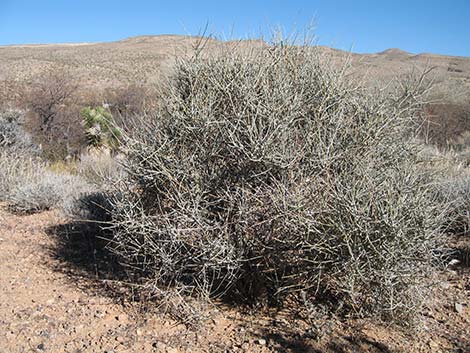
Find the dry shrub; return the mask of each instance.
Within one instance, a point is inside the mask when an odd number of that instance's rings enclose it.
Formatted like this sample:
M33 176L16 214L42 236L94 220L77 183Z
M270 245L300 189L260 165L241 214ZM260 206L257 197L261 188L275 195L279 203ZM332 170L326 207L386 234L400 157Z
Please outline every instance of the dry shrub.
M78 198L82 194L91 192L94 189L80 177L51 171L46 163L38 158L24 151L20 152L0 149L0 200L6 202L10 210L16 213L33 213L56 208L63 208L65 203L69 202L69 200Z
M0 113L0 200L5 201L13 188L21 181L28 181L32 178L37 160L37 148L32 143L29 134L24 131L21 124L24 116L23 112L16 110L5 110Z
M344 70L334 71L311 46L293 46L284 42L261 48L225 51L210 55L198 50L194 56L178 61L156 114L145 117L126 139L124 148L127 158L123 163L128 176L120 185L112 205L113 249L122 262L148 276L148 286L157 292L170 286L187 293L199 293L257 303L282 304L288 294L300 294L305 302L327 301L335 311L364 315L375 313L388 317L412 314L419 304L422 279L431 271L432 252L439 229L439 218L428 187L428 175L416 166L417 152L410 140L416 127L415 117L423 90L422 78L405 82L392 92L369 92L348 81Z
M156 95L155 90L148 86L144 85L128 84L116 88L108 89L104 92L105 102L109 107L112 113L116 118L125 119L128 117L142 114L155 108Z
M25 104L32 112L36 114L40 121L40 126L41 130L46 131L50 130L55 119L61 112L64 107L71 103L73 99L78 87L77 83L73 80L71 74L64 69L59 67L53 67L35 79L28 93L25 97Z
M424 109L424 113L425 119L421 129L420 134L427 143L435 145L442 149L450 146L455 139L460 139L462 135L470 131L470 104L455 103L447 102L448 103L429 104Z
M11 107L17 108L21 106L23 102L24 98L24 94L27 90L27 83L16 80L10 76L1 81L0 86L0 109L4 110Z
M64 203L69 199L87 192L91 189L88 184L84 183L81 179L75 176L50 172L44 169L37 171L37 164L34 176L28 181L23 180L14 187L10 192L7 199L9 209L15 212L24 214L29 213L35 213L56 208L61 208Z
M100 188L105 188L115 180L119 179L124 177L124 173L118 161L119 156L114 156L106 149L102 150L96 149L98 150L91 150L87 153L85 153L80 156L80 160L77 165L77 173L87 180L90 183L95 185Z
M13 109L8 109L0 112L0 149L10 151L10 153L15 152L22 152L26 151L30 152L37 151L37 149L33 144L30 135L23 129L22 125L24 118L24 112Z
M34 142L42 147L42 153L45 158L51 160L62 160L69 156L77 156L84 145L86 141L80 116L80 110L82 106L78 89L78 84L68 71L58 67L53 67L34 79L29 90L25 95L23 104L28 111L26 122L26 129L30 132L33 137Z
M449 205L446 209L446 220L445 224L447 233L458 235L468 234L470 227L470 177L467 172L453 177L448 177L438 184L438 194L441 199Z
M32 157L0 149L0 201L6 201L12 191L19 183L24 182L26 183L33 179L36 167L36 159Z

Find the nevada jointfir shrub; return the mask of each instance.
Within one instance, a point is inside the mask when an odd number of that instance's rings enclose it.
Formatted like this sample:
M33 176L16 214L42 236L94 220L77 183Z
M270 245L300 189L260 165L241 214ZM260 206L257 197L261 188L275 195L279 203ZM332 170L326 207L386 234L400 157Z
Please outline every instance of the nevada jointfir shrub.
M309 303L328 302L338 311L361 316L375 314L390 318L408 316L417 308L422 297L422 280L431 270L432 251L439 234L438 209L428 189L429 177L417 163L416 150L411 141L422 94L426 89L421 78L404 81L387 90L373 92L362 88L347 77L347 65L335 70L314 46L290 45L284 42L250 48L234 48L207 53L203 50L178 61L166 86L157 113L145 116L123 140L125 177L119 185L119 196L112 201L113 250L129 268L137 269L147 276L151 289L175 287L182 291L258 303L281 305L287 296L296 295Z

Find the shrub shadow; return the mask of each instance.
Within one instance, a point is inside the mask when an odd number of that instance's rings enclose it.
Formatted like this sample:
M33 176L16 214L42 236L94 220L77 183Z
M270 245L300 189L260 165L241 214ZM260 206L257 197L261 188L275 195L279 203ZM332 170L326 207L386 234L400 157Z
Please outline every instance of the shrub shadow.
M123 283L128 282L129 276L127 271L118 261L116 257L112 254L107 245L108 243L107 237L96 224L87 222L71 222L52 226L46 229L46 233L55 241L49 249L50 254L53 259L57 261L54 269L67 275L78 287L116 299L124 300L124 296L128 300L129 288Z
M470 268L470 246L462 246L454 249L454 258L459 261L458 267L463 268Z
M342 353L358 352L381 353L394 353L386 344L378 342L368 337L364 336L333 335L333 337L324 340L318 341L308 331L302 335L297 332L273 332L268 329L265 334L266 339L273 343L276 352L283 353L291 352L306 353L319 353L323 352Z
M376 341L364 336L357 337L349 336L345 336L340 339L331 341L328 345L329 350L335 353L363 352L391 353L393 352L384 344Z

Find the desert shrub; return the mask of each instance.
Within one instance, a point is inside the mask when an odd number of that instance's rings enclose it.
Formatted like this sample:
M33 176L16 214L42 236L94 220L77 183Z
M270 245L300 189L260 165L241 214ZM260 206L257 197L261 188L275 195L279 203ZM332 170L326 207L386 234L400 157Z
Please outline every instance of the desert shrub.
M94 227L97 231L101 231L100 225L104 226L111 220L111 211L112 207L110 201L114 197L105 191L88 190L88 192L76 193L75 197L67 198L62 206L62 210L69 219L76 221L87 221L91 227Z
M265 47L208 54L202 51L177 63L157 111L151 116L146 116L125 140L123 148L127 158L123 162L127 175L112 202L113 250L129 268L138 269L149 278L149 287L157 289L173 286L184 292L194 292L257 303L281 304L288 294L300 294L304 301L315 303L323 299L336 310L361 315L377 313L387 317L412 313L419 303L422 278L428 273L439 227L433 196L429 191L427 174L416 166L417 152L410 140L415 130L415 111L420 108L421 80L407 82L392 92L370 92L346 80L345 70L332 70L312 47L288 45L284 42Z
M0 84L0 109L5 110L13 108L21 108L23 105L25 94L28 90L28 83L23 81L19 80L16 74L12 71L10 72L3 72L3 78Z
M153 109L156 102L156 96L154 90L150 87L142 85L132 84L126 85L106 90L104 94L106 104L108 105L111 112L114 116L124 120L128 117L142 114L146 111Z
M470 227L470 175L462 173L458 175L444 179L437 187L437 191L439 198L448 204L445 215L445 229L447 233L459 235L468 234Z
M0 149L0 201L6 201L11 191L21 182L28 182L34 178L37 162L35 158L25 155L3 150Z
M23 129L21 125L23 116L23 112L16 110L5 110L0 113L0 200L5 201L13 188L22 180L28 181L33 177L35 166L37 162L37 156L38 149L31 141L30 136Z
M61 68L55 67L50 69L34 80L29 91L24 98L24 103L32 112L36 114L40 122L40 126L41 130L46 131L50 130L56 117L61 113L62 109L72 102L76 91L78 87L69 72Z
M79 197L79 195L92 191L94 188L81 177L63 173L59 173L51 171L47 163L35 156L23 151L0 150L0 201L5 201L11 211L18 213L33 213L58 207L62 208L64 203L70 199Z
M82 194L90 191L90 186L77 176L56 173L48 171L44 166L42 169L40 165L36 165L33 176L27 180L22 180L8 193L7 200L9 209L17 213L34 213L57 208L62 208L64 203L70 199Z
M80 116L81 102L77 83L69 72L59 67L52 67L34 79L29 89L24 96L23 105L28 112L26 117L25 128L32 136L34 142L42 147L42 156L51 161L63 160L67 157L78 155L86 140Z
M12 152L36 152L37 148L32 143L30 135L23 129L22 125L24 114L22 111L9 109L2 112L0 112L0 149Z
M436 145L441 148L449 147L455 139L460 139L462 135L470 131L470 104L444 102L446 103L430 104L425 106L423 111L425 119L420 130L420 135L427 143Z
M100 188L105 188L114 181L124 177L124 173L118 161L119 156L113 156L105 151L95 150L80 156L80 160L77 165L77 173L83 177L89 182Z

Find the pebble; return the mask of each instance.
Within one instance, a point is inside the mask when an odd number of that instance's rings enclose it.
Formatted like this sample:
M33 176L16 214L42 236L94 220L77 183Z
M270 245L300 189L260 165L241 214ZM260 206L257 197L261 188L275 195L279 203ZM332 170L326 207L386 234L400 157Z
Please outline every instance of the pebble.
M449 282L445 281L440 283L441 288L446 289L446 290L450 288L451 286L451 284Z
M122 323L126 323L128 320L128 316L125 314L121 314L117 316L116 315L116 319Z
M258 344L262 345L266 345L266 343L267 343L265 339L258 339Z
M455 303L454 307L456 312L460 314L462 314L464 310L463 305L459 303Z

